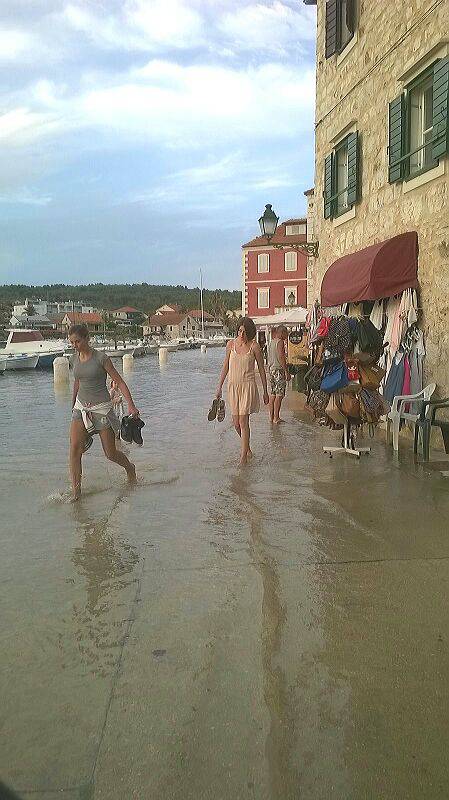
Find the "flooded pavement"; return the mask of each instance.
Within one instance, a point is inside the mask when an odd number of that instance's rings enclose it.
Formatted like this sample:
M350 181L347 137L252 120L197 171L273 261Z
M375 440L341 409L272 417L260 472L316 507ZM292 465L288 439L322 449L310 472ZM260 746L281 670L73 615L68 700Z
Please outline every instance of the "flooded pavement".
M145 421L145 448L133 450L140 478L137 488L125 487L120 470L103 459L97 441L85 458L85 495L77 507L65 503L69 396L55 396L49 374L7 375L0 379L1 563L1 727L0 778L24 798L83 800L328 800L447 798L449 793L448 738L449 700L449 497L444 477L421 473L405 449L399 460L377 440L371 456L360 461L322 455L321 447L337 436L313 426L291 408L284 411L288 423L272 431L262 413L253 422L254 463L242 470L237 467L238 446L228 418L222 425L205 421L224 351L211 349L204 357L197 351L172 354L162 370L154 357L138 360L128 381Z

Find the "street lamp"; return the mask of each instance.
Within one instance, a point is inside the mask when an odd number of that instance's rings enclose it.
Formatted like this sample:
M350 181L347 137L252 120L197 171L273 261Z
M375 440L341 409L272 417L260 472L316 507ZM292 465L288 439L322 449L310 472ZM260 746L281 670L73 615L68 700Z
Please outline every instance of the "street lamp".
M318 242L287 243L283 244L275 243L271 241L276 231L279 218L272 209L272 204L266 204L264 213L259 219L259 224L262 236L266 237L270 246L276 249L283 250L293 250L298 251L307 256L318 257Z
M274 212L270 203L265 206L265 210L263 214L259 219L259 224L262 235L267 237L269 241L275 233L279 219Z

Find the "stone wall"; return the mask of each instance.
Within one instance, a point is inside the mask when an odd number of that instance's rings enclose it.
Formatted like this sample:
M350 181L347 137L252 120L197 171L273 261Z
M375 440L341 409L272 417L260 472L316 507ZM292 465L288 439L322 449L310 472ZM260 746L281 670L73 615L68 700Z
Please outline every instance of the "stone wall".
M449 53L449 2L443 0L397 0L393 2L366 0L358 0L358 20L356 37L344 54L325 59L324 50L325 31L324 26L325 0L318 0L316 141L314 238L319 241L319 258L309 261L309 304L318 298L322 276L328 267L336 258L405 231L417 230L419 239L419 274L422 315L421 323L426 335L426 379L437 381L440 393L449 393L449 158L440 161L439 175L420 186L420 178L408 183L388 184L388 103L401 93L407 76L415 67L426 68L426 60ZM350 125L359 131L361 159L361 200L355 205L355 217L342 222L343 217L325 221L323 211L324 157L333 150L335 138Z

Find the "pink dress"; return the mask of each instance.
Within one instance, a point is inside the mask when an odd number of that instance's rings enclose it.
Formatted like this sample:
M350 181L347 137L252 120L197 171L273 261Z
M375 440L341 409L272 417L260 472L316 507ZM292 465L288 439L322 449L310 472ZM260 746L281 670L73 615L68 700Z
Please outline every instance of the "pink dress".
M233 416L242 416L259 412L260 408L260 402L258 389L256 384L255 371L255 357L252 344L248 353L237 353L235 349L235 342L234 340L230 353L227 391L228 397L228 402Z

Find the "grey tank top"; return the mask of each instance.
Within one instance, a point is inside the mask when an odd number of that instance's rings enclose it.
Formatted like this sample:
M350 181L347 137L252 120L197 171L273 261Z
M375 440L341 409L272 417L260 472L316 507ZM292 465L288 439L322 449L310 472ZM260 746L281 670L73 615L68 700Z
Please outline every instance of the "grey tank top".
M269 343L267 351L267 360L269 369L283 369L282 365L279 358L278 347L278 339L274 339Z
M101 353L93 348L91 357L86 361L80 361L78 353L75 353L71 358L73 369L74 378L79 380L78 400L85 405L93 405L111 400L106 384L107 375L104 364L108 357L105 353Z

